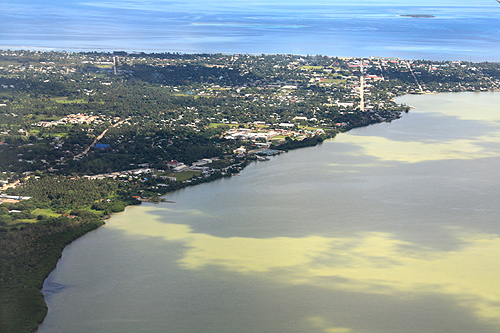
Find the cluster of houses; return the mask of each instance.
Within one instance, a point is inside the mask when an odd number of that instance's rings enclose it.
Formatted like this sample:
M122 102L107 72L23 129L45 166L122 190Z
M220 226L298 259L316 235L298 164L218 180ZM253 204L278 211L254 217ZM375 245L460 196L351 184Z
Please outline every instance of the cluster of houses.
M24 200L28 200L32 198L28 196L21 196L15 195L17 196L7 195L2 193L1 195L0 193L0 204L5 203L17 203ZM16 181L12 183L8 183L10 182L4 180L0 180L0 191L5 191L6 189L18 186L20 184L19 180ZM9 210L9 213L21 213L21 211L17 210Z
M279 141L284 141L284 137L288 136L293 137L300 139L308 136L312 136L325 133L323 129L316 129L312 131L301 130L293 131L289 129L262 129L240 128L234 128L225 132L224 137L226 139L233 140L242 139L240 140L253 141L256 145L260 145L258 141L266 142L260 144L263 146L269 147L269 141L278 136L282 137ZM296 126L292 123L284 123L279 125L282 127L289 128ZM235 151L235 153L241 153L236 151Z
M187 170L196 171L208 172L211 169L207 165L213 162L214 159L210 159L206 158L195 162L193 162L191 166L186 165L182 162L177 162L179 161L173 160L167 163L167 167L174 172L189 171Z
M116 172L103 174L91 175L86 175L82 178L91 179L120 178L141 177L148 174L152 174L165 173L165 170L158 170L150 167L146 164L142 164L140 168ZM212 169L206 165L211 163L215 160L206 158L198 161L193 162L191 166L185 164L181 162L174 160L167 162L167 166L169 170L175 173L183 171L201 171L203 174L208 172ZM162 176L162 178L172 181L176 181L178 179L174 176Z
M88 116L80 113L78 114L71 114L59 120L55 121L42 121L32 124L32 125L40 127L50 127L59 125L72 124L87 124L102 122L97 115L92 115Z
M251 129L243 128L236 128L230 130L225 133L225 139L233 139L233 140L237 139L250 140L254 141L260 139L264 139L262 140L268 141L275 137L279 135L290 135L289 131L275 130L260 130L256 131Z
M102 174L90 175L84 175L83 178L90 179L100 179L111 178L115 179L120 177L124 177L128 178L134 176L141 176L141 175L150 173L154 171L153 169L145 167L146 168L141 168L128 170Z
M25 196L12 196L1 194L0 197L0 203L16 203L23 200L27 200L31 199L31 197Z

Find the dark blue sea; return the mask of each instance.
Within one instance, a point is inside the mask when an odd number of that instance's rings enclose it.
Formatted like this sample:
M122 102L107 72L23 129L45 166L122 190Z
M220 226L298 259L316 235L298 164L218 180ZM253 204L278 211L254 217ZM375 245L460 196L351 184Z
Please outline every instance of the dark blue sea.
M386 56L411 59L500 61L500 4L494 0L482 0L470 2L473 6L468 6L459 1L422 1L413 3L430 3L426 5L413 6L409 0L404 6L397 1L376 2L380 5L360 4L353 6L356 2L312 0L309 4L291 1L286 4L282 1L256 1L248 3L241 1L221 1L181 0L177 1L151 0L135 1L131 0L85 1L26 0L14 1L1 0L0 21L0 49L16 49L84 51L105 51L122 50L130 52L149 52L283 54L324 55L346 57ZM430 17L414 17L426 14Z

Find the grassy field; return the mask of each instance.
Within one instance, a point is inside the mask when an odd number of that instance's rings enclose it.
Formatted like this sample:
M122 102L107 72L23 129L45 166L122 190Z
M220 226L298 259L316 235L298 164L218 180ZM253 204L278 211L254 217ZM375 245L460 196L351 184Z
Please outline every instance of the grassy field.
M169 172L163 173L160 175L170 177L174 177L178 180L176 181L185 181L198 176L201 174L201 171L183 171L179 172Z
M54 212L52 209L48 208L45 209L37 208L30 213L37 216L39 215L42 215L48 217L57 217L61 215Z
M104 69L108 68L109 69L113 68L113 65L111 64L96 64L95 66L99 68Z
M323 66L301 66L300 69L313 70L320 70L324 68Z
M304 126L300 126L298 127L304 130L310 131L314 131L320 129L324 130L324 129L320 127Z
M57 98L52 98L52 100L58 103L65 104L85 104L88 102L83 99L79 99L69 100L68 97L55 97Z
M344 79L324 79L323 83L331 83L342 84L340 83L345 84L346 82L346 80Z
M24 224L28 223L29 224L38 222L38 220L36 219L17 219L7 223L7 226L11 226L20 224Z
M238 124L233 124L217 123L210 123L209 128L216 128L220 127L227 128L233 128L239 126Z

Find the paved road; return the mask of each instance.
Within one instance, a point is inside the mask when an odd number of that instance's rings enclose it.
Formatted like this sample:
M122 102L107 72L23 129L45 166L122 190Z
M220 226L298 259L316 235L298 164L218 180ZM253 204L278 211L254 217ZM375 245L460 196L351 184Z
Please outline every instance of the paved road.
M96 138L83 152L75 156L73 159L80 159L88 154L88 153L92 147L94 147L97 142L104 137L104 136L110 128L112 128L116 127L126 121L130 119L131 118L127 118L118 122L110 127L106 129L98 136Z

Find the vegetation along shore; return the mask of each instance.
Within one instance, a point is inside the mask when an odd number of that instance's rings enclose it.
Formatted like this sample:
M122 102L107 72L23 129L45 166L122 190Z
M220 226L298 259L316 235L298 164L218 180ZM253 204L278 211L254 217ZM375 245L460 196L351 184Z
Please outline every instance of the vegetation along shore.
M500 89L500 64L447 61L404 60L393 58L346 58L288 55L156 54L116 52L112 53L83 53L12 51L0 51L0 227L0 332L27 332L36 330L45 317L47 309L40 291L44 280L56 264L65 246L82 235L102 225L107 216L143 201L158 202L166 199L171 191L237 174L249 163L269 160L270 156L293 149L317 145L341 132L357 127L395 120L411 107L395 103L394 98L404 94L473 91L494 91Z

